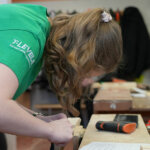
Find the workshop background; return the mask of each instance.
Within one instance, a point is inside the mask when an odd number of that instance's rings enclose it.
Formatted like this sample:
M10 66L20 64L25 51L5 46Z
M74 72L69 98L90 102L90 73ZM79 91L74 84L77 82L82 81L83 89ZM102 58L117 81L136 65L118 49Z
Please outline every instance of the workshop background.
M100 114L133 113L137 113L141 114L144 120L145 126L150 119L150 93L149 95L150 87L150 39L149 35L150 31L150 0L0 0L0 4L13 3L21 3L34 4L41 5L47 7L48 14L52 18L59 14L63 13L67 13L72 15L81 12L87 11L93 8L104 8L109 10L114 19L120 24L122 30L123 42L123 52L124 56L122 62L116 71L110 74L105 74L104 76L93 78L94 83L88 86L84 89L84 93L81 99L74 105L80 112L81 124L85 130L86 129L92 114ZM56 95L52 92L48 85L48 83L44 73L42 69L38 76L32 85L28 89L25 93L20 96L17 101L22 104L26 107L38 112L48 115L55 114L63 111L61 106L58 102ZM95 106L94 98L96 101L97 94L102 87L104 88L109 87L114 87L113 84L114 83L118 90L122 89L122 83L126 84L125 88L131 91L135 90L128 98L130 99L130 96L138 99L138 104L133 102L135 110L128 109L130 106L130 102L127 102L123 107L122 104L114 103L110 108L106 107L100 107L106 103L100 103L99 107ZM7 150L43 150L50 149L50 143L46 140L20 136L16 136L5 134L6 136ZM143 91L138 93L140 95L133 95L138 92L135 89L135 87ZM112 94L115 100L117 99L113 92ZM122 94L118 99L124 98ZM111 89L107 88L108 92L109 94ZM105 85L109 82L112 85ZM118 106L123 109L117 109ZM109 99L111 97L107 97L104 98ZM71 113L69 117L73 117ZM70 148L67 149L71 150Z

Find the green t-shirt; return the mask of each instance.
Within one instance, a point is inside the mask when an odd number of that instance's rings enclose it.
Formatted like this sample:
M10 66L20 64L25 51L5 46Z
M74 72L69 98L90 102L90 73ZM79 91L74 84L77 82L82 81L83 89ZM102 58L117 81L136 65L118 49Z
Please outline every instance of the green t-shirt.
M0 5L0 63L6 65L14 72L17 77L19 82L19 86L13 98L15 99L20 95L29 87L36 77L40 70L42 65L42 59L45 43L50 31L50 24L47 18L47 10L45 7L37 5L23 4L3 4L5 5Z

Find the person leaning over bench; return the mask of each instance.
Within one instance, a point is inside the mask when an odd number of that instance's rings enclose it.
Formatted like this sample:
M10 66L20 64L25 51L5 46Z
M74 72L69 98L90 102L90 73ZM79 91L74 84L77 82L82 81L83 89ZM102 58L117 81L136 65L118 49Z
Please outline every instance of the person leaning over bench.
M17 104L14 100L24 92L29 87L36 77L40 70L43 63L51 89L56 93L60 102L64 108L75 115L76 112L72 105L82 94L82 84L86 78L97 76L113 71L120 61L122 54L122 39L119 25L115 22L107 11L98 8L85 12L73 15L72 16L63 14L52 19L47 16L47 11L45 7L39 5L21 4L5 4L0 6L0 84L0 131L6 133L43 138L45 138L54 143L64 145L72 139L72 128L65 114L60 114L52 116L41 116L37 114L35 118L32 114L32 111L25 108Z

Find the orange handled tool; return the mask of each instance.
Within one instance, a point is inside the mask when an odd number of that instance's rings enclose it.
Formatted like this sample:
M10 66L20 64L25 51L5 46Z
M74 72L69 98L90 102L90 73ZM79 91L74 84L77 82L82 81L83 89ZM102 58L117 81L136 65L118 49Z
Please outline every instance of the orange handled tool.
M117 132L129 133L133 132L136 128L136 123L126 122L122 122L108 121L109 122L103 121L98 121L96 124L96 128L99 130L103 130Z

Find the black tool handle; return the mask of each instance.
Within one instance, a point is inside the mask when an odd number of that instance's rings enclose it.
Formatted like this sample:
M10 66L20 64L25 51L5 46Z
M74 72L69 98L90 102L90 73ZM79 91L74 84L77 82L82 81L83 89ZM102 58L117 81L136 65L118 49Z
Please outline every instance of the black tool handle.
M119 132L130 133L134 131L136 127L136 123L122 122L108 121L110 122L102 121L98 121L96 124L96 128L99 130L104 130L108 131Z

